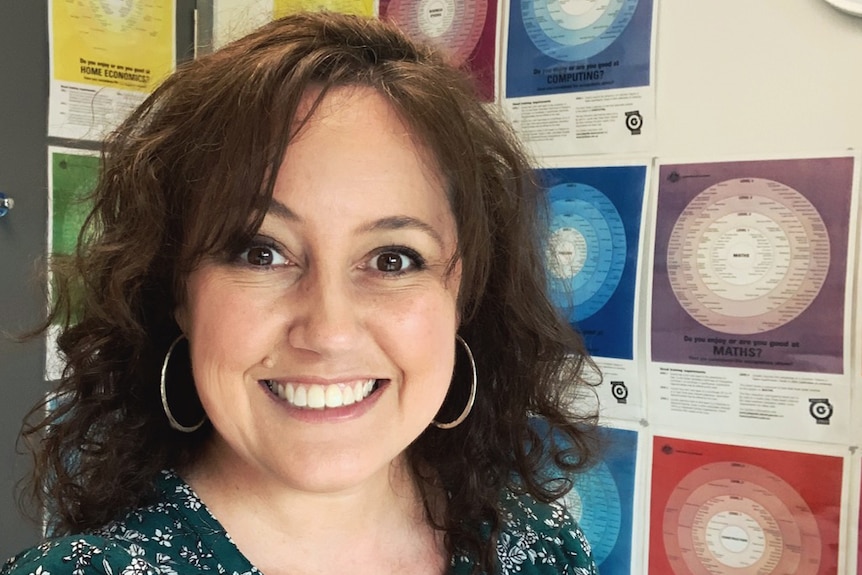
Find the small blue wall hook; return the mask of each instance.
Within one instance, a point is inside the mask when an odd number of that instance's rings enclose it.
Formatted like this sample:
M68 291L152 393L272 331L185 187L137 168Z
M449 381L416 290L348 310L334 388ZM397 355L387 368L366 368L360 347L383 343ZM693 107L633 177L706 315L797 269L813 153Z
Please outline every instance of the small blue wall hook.
M0 192L0 218L6 216L10 210L14 207L14 199L7 197L5 193Z

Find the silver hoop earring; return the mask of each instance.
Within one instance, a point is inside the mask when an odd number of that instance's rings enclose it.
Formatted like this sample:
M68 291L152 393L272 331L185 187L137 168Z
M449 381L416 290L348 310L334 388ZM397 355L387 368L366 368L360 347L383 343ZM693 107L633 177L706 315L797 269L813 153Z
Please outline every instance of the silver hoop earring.
M465 350L470 363L472 377L470 393L466 406L458 417L454 421L442 423L432 420L433 425L441 429L451 429L457 427L465 420L472 410L475 401L477 390L477 369L472 351L467 343L461 336L456 334L456 341L460 343Z
M164 359L161 370L160 383L160 391L162 406L171 427L178 431L186 433L191 433L200 429L206 420L206 414L198 423L191 426L186 426L178 422L173 415L168 403L166 391L166 380L168 364L176 345L186 336L182 334L173 341L168 350Z

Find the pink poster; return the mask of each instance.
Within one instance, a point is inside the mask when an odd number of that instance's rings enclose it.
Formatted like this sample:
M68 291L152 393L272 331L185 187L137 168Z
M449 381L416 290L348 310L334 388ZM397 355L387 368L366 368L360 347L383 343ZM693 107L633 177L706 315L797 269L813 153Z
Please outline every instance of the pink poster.
M456 2L430 2L419 0L380 0L379 10L380 18L395 22L406 32L413 37L444 49L456 65L466 67L476 80L479 93L485 101L493 101L496 93L495 74L497 2L486 0L467 0Z

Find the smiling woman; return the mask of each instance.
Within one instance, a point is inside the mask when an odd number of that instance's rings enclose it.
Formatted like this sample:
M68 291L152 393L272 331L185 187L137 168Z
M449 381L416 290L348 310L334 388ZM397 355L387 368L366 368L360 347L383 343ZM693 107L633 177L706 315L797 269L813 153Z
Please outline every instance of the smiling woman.
M196 479L201 471L215 464L231 474L210 473L201 476L266 493L269 506L289 491L336 491L383 477L434 417L445 397L454 367L455 336L458 326L456 306L460 281L455 224L440 175L426 151L415 144L405 123L376 88L335 87L322 98L311 90L299 109L316 107L285 152L274 183L271 205L254 237L240 253L205 260L188 276L186 302L176 310L179 326L189 339L198 395L213 426L222 431L208 444L194 472L186 477L200 493L231 491ZM352 404L344 406L344 391L351 390Z
M592 418L574 416L562 399L592 365L577 334L557 316L547 296L540 248L541 192L532 184L528 163L509 130L477 97L465 75L383 22L330 14L301 14L284 18L176 71L106 142L103 168L84 242L73 259L57 260L58 298L52 319L66 319L60 345L68 361L55 408L44 417L38 406L26 437L38 438L32 492L48 511L53 538L11 560L2 574L155 572L314 573L595 573L590 549L578 527L557 502L590 457Z

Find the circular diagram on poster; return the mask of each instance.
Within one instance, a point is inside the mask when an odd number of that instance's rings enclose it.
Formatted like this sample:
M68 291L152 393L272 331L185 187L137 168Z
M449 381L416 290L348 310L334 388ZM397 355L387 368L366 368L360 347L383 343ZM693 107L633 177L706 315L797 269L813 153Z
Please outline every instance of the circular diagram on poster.
M488 9L488 0L390 0L385 17L399 24L403 30L413 37L445 49L457 65L464 64L475 49L482 33Z
M667 557L676 575L719 575L731 572L741 575L763 575L791 573L798 575L816 575L821 561L821 541L816 519L805 501L794 488L778 476L760 467L736 462L716 462L699 467L684 477L672 492L665 509L662 529Z
M766 179L747 178L728 180L713 185L693 198L679 216L670 235L667 252L667 273L675 297L690 316L702 325L719 332L739 334L755 334L778 328L794 319L810 305L820 292L830 266L830 242L826 227L816 208L799 192L781 183Z
M551 214L550 234L546 251L546 257L551 295L556 306L565 313L569 321L576 322L592 316L606 304L615 291L623 274L627 257L627 245L625 229L619 213L612 201L602 192L591 186L579 183L564 183L552 187L548 192Z
M539 51L550 57L562 61L573 62L589 58L601 52L617 39L629 23L637 7L638 0L522 0L521 11L526 33Z
M599 565L605 561L612 551L620 534L622 511L621 499L614 479L606 463L601 462L583 474L576 475L572 490L565 496L563 503L582 529L589 534L595 561Z
M140 23L144 15L145 7L140 5L136 6L134 0L90 0L90 4L91 12L99 23L109 31L122 32L136 28Z

